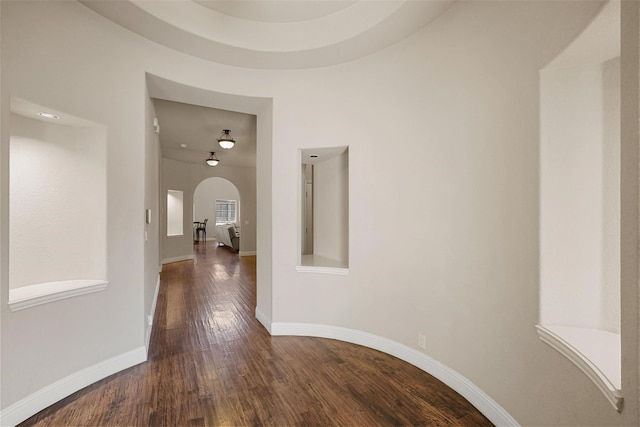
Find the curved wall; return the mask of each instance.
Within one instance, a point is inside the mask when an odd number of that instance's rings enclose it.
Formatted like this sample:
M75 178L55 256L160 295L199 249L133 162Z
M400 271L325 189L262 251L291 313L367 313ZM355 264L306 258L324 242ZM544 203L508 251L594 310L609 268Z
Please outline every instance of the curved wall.
M7 308L7 248L2 247L2 410L55 381L144 344L144 307L149 296L144 290L143 260L145 132L145 71L205 90L274 99L272 119L263 129L272 129L273 149L258 158L270 175L257 174L258 262L268 259L268 265L258 273L258 310L267 324L323 324L369 333L419 351L461 374L501 405L522 425L631 425L637 423L637 371L624 395L628 403L619 415L578 370L537 339L533 326L538 317L538 72L597 13L598 2L459 2L428 28L377 54L339 66L297 71L259 71L214 64L169 50L116 26L80 4L69 2L2 2L2 203L6 206L6 108L9 94L51 105L108 125L108 258L109 290L67 303L51 304L12 315ZM349 276L333 276L296 273L298 148L349 145L350 169ZM205 175L165 159L161 169L174 169L193 189ZM637 365L637 326L623 357ZM399 215L390 220L386 206L390 198L398 201ZM426 349L417 348L417 333L426 335ZM2 208L2 232L7 232L7 210ZM163 243L163 258L175 250ZM159 194L170 186L164 175Z

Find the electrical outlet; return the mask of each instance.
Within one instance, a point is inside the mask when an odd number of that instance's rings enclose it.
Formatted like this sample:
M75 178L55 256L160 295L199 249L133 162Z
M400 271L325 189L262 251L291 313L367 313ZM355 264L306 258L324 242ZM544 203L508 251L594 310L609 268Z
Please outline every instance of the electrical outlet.
M418 333L418 346L421 348L425 349L426 347L426 338L424 334L420 333Z

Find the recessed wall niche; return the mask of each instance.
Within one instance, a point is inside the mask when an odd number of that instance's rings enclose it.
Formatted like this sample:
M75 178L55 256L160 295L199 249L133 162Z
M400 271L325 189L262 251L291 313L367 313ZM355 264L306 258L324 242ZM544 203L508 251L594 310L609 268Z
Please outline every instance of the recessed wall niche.
M620 2L610 2L601 10L600 14L569 47L540 72L541 143L540 148L540 324L536 326L540 338L570 360L594 382L616 410L622 409L621 347L621 269L620 246L621 227L620 62Z
M337 147L300 150L301 179L300 184L300 211L299 215L300 233L300 257L297 270L303 272L323 272L337 274L347 274L349 258L349 156L348 147Z
M107 235L106 228L106 130L102 125L16 98L11 98L10 130L9 259L9 304L12 310L19 309L77 295L104 289L107 283L106 250Z
M167 237L176 236L183 236L183 219L184 215L183 198L184 200L183 192L179 190L167 190Z

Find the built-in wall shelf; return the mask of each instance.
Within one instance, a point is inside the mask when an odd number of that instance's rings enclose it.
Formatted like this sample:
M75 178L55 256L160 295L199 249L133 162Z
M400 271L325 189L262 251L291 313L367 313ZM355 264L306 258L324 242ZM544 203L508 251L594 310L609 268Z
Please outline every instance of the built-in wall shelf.
M9 171L8 258L9 308L14 311L106 289L107 283L107 126L24 99L10 97Z
M316 255L302 255L300 265L296 266L296 271L306 273L316 273L340 275L348 275L349 270L348 267L339 261Z
M104 280L69 280L65 281L50 282L37 284L10 289L9 294L9 306L11 311L17 311L35 306L82 295L101 291L107 288L108 282Z
M621 349L620 334L594 329L560 326L536 325L536 329L541 340L549 345L568 359L582 371L598 388L617 411L622 409L623 399L621 391Z
M300 189L298 222L299 228L298 253L300 257L296 271L341 275L348 275L349 240L349 153L347 145L337 147L329 147L307 148L299 150L300 172Z

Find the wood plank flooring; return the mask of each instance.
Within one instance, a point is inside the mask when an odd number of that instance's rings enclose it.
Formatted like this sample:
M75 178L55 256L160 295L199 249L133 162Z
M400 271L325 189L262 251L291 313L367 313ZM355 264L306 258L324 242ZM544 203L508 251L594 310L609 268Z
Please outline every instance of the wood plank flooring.
M109 377L76 393L35 415L21 424L25 426L108 425L131 426L396 426L491 426L490 422L463 398L435 378L411 365L378 351L334 340L302 337L272 337L255 318L255 257L240 257L228 249L211 242L196 244L196 260L165 265L161 277L161 286L156 309L149 361Z

